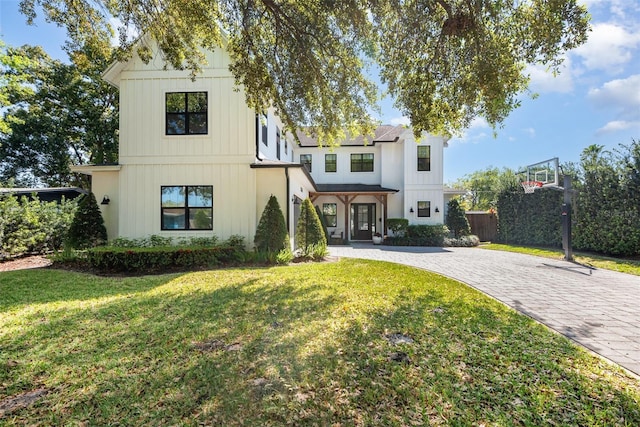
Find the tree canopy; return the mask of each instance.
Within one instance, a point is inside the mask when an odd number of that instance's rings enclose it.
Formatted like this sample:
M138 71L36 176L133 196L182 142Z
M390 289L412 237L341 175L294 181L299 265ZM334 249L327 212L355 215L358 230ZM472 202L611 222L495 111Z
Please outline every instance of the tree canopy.
M94 37L80 45L70 41L66 47L71 63L66 63L50 58L42 48L33 46L11 47L0 45L0 106L3 110L0 122L0 182L15 179L15 184L24 186L45 185L54 186L80 184L69 170L69 164L102 163L116 162L118 150L118 102L117 89L109 85L101 78L101 74L111 61L112 49L107 38Z
M527 89L529 78L525 71L526 64L544 64L557 73L565 52L585 42L589 28L586 8L571 0L325 0L300 1L268 0L21 0L21 10L31 21L41 9L48 19L66 27L72 40L84 40L96 32L110 32L109 24L114 16L121 24L118 28L123 56L136 48L143 59L149 57L148 47L126 36L132 32L149 36L157 42L168 64L175 68L191 70L195 79L205 59L201 48L215 48L224 45L232 57L231 70L238 85L244 86L248 105L258 111L273 105L289 129L311 127L321 143L330 144L344 137L344 132L367 133L375 126L371 115L380 96L376 86L366 75L376 68L399 109L410 118L416 134L426 131L438 134L454 134L465 128L474 117L481 116L494 126L499 126L511 110L519 106L519 98Z

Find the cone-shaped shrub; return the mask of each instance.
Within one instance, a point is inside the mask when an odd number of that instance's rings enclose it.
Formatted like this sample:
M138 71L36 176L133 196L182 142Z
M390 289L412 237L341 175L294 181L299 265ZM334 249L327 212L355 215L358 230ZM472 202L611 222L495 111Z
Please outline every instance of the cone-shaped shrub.
M471 231L470 226L465 214L464 210L457 199L453 199L448 202L448 209L446 219L446 224L449 229L453 232L456 238L463 236L469 235Z
M254 243L258 251L276 252L289 247L289 237L287 232L285 220L277 199L273 194L271 196L261 216L254 239Z
M320 245L326 247L327 243L321 222L313 205L308 198L303 201L301 206L300 215L297 223L296 232L296 243L298 249L302 249L304 253L308 253L312 247Z
M73 248L80 249L103 245L107 243L107 233L101 213L93 192L83 196L79 203L68 233L68 242Z

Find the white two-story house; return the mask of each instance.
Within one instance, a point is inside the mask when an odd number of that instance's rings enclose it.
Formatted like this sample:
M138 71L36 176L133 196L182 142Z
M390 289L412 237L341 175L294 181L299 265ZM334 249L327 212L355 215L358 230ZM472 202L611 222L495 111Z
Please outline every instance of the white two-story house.
M278 198L293 242L300 201L308 197L322 209L331 230L341 232L346 240L370 240L375 232L384 233L386 217L406 217L412 223L443 224L444 203L442 161L446 139L427 135L419 141L414 140L411 130L400 126L380 126L373 137L352 139L333 149L318 147L314 140L301 133L299 146L292 135L285 135L280 121L273 111L256 112L246 106L243 88L237 88L228 67L230 60L223 48L207 53L208 63L194 81L187 71L167 69L159 53L147 64L135 55L128 61L114 63L102 76L120 90L119 164L74 166L71 170L92 176L92 191L99 202L110 240L117 237L136 238L157 235L180 237L214 235L222 239L239 234L251 245L262 212L271 194Z

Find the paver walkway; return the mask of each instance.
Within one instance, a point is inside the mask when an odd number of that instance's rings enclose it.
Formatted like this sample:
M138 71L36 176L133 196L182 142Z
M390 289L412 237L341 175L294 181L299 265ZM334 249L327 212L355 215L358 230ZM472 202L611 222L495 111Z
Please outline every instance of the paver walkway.
M485 293L557 331L596 353L640 376L640 277L601 269L592 269L569 262L513 253L472 248L433 248L376 246L368 244L355 244L351 246L329 246L331 255L389 261L433 271L465 283Z

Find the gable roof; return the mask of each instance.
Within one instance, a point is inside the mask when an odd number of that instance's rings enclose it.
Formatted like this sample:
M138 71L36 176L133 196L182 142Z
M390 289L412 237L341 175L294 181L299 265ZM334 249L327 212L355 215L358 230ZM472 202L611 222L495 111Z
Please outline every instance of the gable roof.
M410 130L402 125L382 125L375 128L373 136L369 135L365 137L361 135L351 139L341 142L340 146L358 146L373 145L377 143L390 142L397 142L405 131ZM318 147L318 140L302 131L297 131L297 135L300 141L300 147Z

